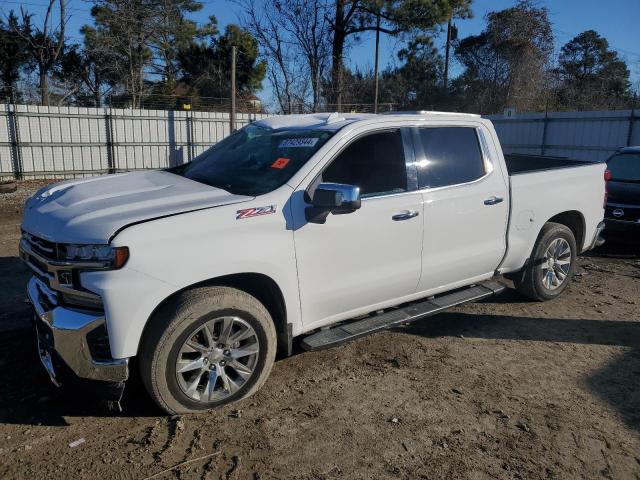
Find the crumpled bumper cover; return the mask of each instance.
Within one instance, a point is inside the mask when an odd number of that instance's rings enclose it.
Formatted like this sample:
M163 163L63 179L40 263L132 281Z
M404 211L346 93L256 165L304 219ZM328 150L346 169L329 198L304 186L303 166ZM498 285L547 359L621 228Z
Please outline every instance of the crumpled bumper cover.
M27 290L28 298L35 310L35 319L38 342L38 350L42 363L55 385L59 385L59 381L53 366L52 355L56 354L73 372L77 376L84 379L111 382L123 382L128 379L129 374L128 359L122 359L98 360L92 357L87 338L88 334L105 323L104 316L88 312L65 308L55 304L55 294L41 281L33 276L28 283Z

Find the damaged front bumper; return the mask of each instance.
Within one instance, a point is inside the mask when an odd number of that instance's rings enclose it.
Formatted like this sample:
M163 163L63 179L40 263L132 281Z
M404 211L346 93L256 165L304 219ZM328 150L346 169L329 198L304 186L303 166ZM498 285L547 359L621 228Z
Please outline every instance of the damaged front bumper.
M29 280L27 288L28 299L35 311L35 322L40 360L55 385L60 386L61 381L55 365L59 358L78 378L111 383L109 390L117 394L115 400L119 401L124 387L124 383L129 377L128 359L95 358L96 347L89 341L100 329L106 332L104 315L99 312L95 312L66 308L57 304L57 294L35 276Z

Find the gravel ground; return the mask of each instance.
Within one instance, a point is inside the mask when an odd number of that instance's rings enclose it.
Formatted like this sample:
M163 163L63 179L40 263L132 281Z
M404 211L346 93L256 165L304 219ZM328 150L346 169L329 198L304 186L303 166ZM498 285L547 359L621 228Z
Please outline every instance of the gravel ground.
M134 377L125 394L123 414L106 412L82 385L55 390L41 370L28 326L29 309L23 304L23 289L28 275L17 258L20 205L36 184L21 184L19 192L0 197L0 343L0 478L97 478L264 479L268 478L485 479L640 479L640 246L610 241L606 248L580 258L576 279L560 299L546 303L531 303L511 291L478 304L467 305L410 326L370 336L332 350L295 355L277 362L265 387L252 398L210 413L170 418L159 413ZM74 448L68 445L79 438L86 440Z
M51 180L29 180L29 181L18 182L18 189L14 192L0 194L0 219L6 220L8 221L12 219L17 221L19 223L24 203L28 197L37 191L40 187L52 182Z

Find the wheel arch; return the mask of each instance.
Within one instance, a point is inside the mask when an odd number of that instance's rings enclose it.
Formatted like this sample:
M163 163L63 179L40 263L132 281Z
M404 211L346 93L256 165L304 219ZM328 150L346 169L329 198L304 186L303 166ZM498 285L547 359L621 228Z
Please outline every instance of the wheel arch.
M564 225L572 231L576 242L577 249L577 253L583 252L586 232L586 222L582 213L576 210L570 210L555 215L546 221L543 226L549 223L556 223Z
M291 355L291 347L292 339L291 326L288 322L286 305L283 293L277 283L270 277L261 273L248 272L224 275L195 283L174 292L159 303L148 317L138 343L138 352L147 332L148 327L155 315L166 305L179 295L195 288L221 286L236 288L253 296L261 302L270 313L276 329L278 340L278 350L287 355Z
M542 224L530 247L528 247L527 254L522 264L519 268L513 270L506 273L507 278L514 279L520 278L523 274L525 270L532 260L532 255L546 225L550 223L555 223L563 225L570 229L575 237L577 254L583 251L586 232L586 224L583 214L576 210L568 210L557 214L551 217Z

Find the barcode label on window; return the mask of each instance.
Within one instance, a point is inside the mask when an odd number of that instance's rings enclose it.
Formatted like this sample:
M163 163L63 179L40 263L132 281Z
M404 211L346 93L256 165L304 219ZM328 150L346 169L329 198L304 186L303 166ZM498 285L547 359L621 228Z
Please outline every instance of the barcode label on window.
M309 148L314 147L318 140L318 138L314 138L301 138L285 139L279 144L279 148Z

